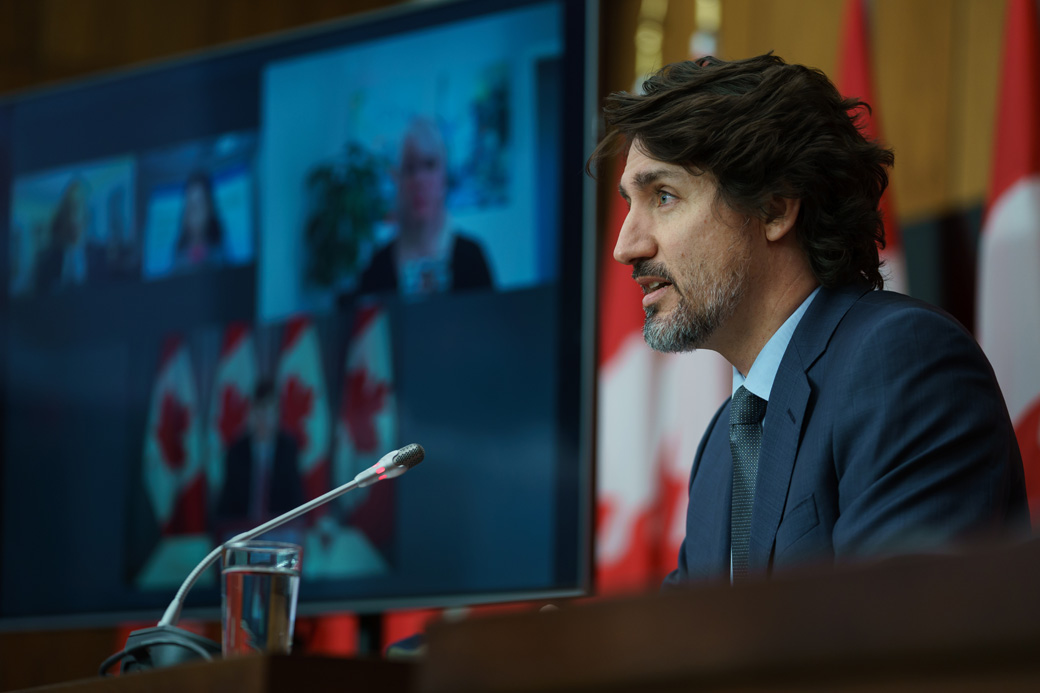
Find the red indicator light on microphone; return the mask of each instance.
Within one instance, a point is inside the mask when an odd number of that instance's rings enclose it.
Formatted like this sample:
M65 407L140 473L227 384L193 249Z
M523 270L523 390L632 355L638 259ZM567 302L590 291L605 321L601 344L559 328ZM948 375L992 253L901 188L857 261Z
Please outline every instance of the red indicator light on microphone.
M385 480L387 478L386 474L383 474L378 477L380 481L381 480Z
M376 468L376 472L379 474L385 474L386 470L385 467L381 466Z

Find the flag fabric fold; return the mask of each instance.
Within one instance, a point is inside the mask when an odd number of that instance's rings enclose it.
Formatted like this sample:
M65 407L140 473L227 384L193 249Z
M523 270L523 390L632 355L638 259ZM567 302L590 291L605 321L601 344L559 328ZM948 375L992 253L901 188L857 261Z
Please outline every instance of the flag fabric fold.
M376 305L361 307L355 316L344 366L340 412L337 419L335 467L337 483L344 483L379 460L382 455L391 450L397 440L396 411L391 358L389 322L386 312Z
M257 367L255 346L251 332L245 324L237 323L226 328L211 395L208 422L208 444L207 475L210 488L216 497L223 486L227 448L237 439L247 433L253 394L257 384Z
M1040 518L1040 34L1035 0L1009 0L1005 22L1005 37L995 135L993 164L979 256L978 315L977 336L992 365L1005 398L1022 453L1031 513L1035 526Z
M198 421L198 400L192 366L188 349L181 339L172 336L164 346L155 385L152 393L143 458L143 478L145 489L163 536L203 533L206 528L206 480L201 457L201 428Z
M377 304L362 306L355 315L344 365L339 415L336 422L336 438L333 470L336 484L345 483L376 462L399 443L391 345L390 321L387 312ZM348 511L350 524L365 534L375 546L388 547L393 537L395 487L391 484L378 484L343 497L343 505Z
M311 499L330 490L330 452L332 431L320 344L316 330L310 319L301 316L291 319L286 325L278 367L276 384L279 398L280 427L295 437L299 450L299 468L306 498ZM316 517L323 513L319 508L312 516Z

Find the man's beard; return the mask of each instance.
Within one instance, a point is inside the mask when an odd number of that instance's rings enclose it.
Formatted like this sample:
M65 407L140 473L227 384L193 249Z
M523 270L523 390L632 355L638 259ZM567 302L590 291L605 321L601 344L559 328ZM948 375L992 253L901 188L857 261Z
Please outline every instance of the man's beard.
M687 352L702 348L723 323L731 317L745 292L748 263L746 259L737 261L729 271L707 278L703 285L695 288L693 292L702 300L699 306L691 306L685 293L680 292L674 281L671 289L677 293L677 302L669 315L661 316L656 305L645 307L646 318L643 333L646 342L653 350L669 353ZM659 266L638 265L635 273L659 276L667 276ZM690 292L688 283L686 291Z

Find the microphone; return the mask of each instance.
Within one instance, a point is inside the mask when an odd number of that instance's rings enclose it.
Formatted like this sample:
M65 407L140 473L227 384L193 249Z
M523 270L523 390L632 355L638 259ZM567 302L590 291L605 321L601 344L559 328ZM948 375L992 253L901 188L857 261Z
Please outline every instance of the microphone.
M413 443L385 455L373 466L357 475L354 480L361 489L382 480L395 478L422 461L424 457L424 449L420 445Z
M356 475L354 479L250 530L239 534L220 544L193 569L182 584L156 627L130 632L125 649L107 659L102 665L99 674L104 676L109 666L124 658L143 651L144 657L135 656L131 664L123 669L143 669L168 666L201 657L208 659L222 651L217 643L176 627L187 594L200 576L219 559L228 544L251 540L319 507L352 490L369 486L379 481L396 478L424 460L425 452L421 445L413 443L386 454L374 465Z

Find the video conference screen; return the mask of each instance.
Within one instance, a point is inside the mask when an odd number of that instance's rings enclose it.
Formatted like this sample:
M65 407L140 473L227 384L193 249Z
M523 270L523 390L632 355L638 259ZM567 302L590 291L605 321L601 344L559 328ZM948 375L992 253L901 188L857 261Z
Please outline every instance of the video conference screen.
M583 164L588 151L586 5L578 0L463 2L390 13L0 102L0 254L7 269L0 326L2 471L0 478L0 623L82 622L158 616L189 571L218 543L344 483L394 449L415 441L426 448L426 461L402 478L353 492L267 535L304 546L301 611L335 608L364 610L579 593L588 587L591 480L589 456L591 384L589 232ZM213 568L200 579L187 604L200 614L219 605L218 572Z

